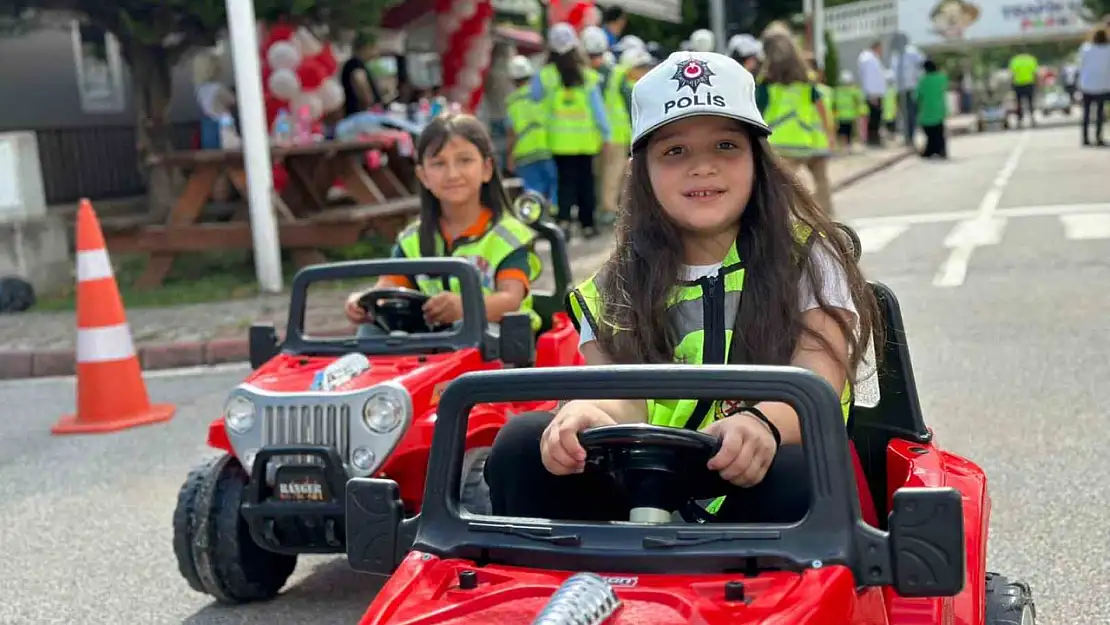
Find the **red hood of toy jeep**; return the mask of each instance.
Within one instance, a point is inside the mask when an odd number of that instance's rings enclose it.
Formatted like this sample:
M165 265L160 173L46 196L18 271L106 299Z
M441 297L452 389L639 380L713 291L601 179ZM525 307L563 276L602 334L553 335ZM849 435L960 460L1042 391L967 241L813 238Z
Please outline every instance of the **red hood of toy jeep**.
M852 622L856 607L855 584L850 570L842 567L828 567L801 573L773 572L747 578L739 575L633 575L617 573L599 573L609 579L622 605L604 625L682 625L697 623L729 625L782 624L840 625ZM530 625L558 588L573 572L543 571L498 566L474 567L472 563L454 560L446 561L412 552L378 594L360 624L450 625L479 624ZM725 583L731 581L743 581L746 601L725 602ZM461 590L458 586L459 571L476 570L479 584L475 590Z
M455 352L431 355L369 356L370 368L341 386L334 391L349 391L362 389L391 380L397 380L412 391L414 386L423 386L427 381L432 383L453 378L460 367L465 371L489 368L490 364L483 361L476 349L466 349ZM339 358L333 357L307 357L282 354L272 359L246 378L245 383L265 391L289 393L305 392L310 390L318 373Z

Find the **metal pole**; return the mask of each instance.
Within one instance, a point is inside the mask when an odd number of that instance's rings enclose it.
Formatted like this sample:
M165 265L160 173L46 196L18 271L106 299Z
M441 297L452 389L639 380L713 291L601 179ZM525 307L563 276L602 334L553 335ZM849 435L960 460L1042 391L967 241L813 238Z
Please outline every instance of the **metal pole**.
M825 42L825 0L812 0L814 4L813 11L813 49L817 66L819 69L824 70L826 53Z
M725 8L724 0L709 0L710 18L710 28L713 32L715 41L714 44L716 51L723 54L727 52L727 42Z
M279 294L283 287L283 281L280 250L276 220L271 201L273 185L270 153L261 79L257 37L257 24L252 0L225 0L228 19L228 28L237 90L236 97L242 134L243 151L247 177L251 228L256 275L261 291Z

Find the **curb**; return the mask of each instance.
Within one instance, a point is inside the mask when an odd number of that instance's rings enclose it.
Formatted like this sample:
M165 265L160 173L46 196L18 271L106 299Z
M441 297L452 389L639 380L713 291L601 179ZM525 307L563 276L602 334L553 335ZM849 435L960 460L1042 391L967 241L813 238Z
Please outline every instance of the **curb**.
M142 370L147 371L247 362L249 358L248 339L224 339L193 342L171 343L154 343L135 346ZM73 349L31 351L0 351L0 380L6 380L45 377L73 376L76 370L76 355ZM834 193L867 177L891 167L911 155L915 154L914 150L907 149L836 182L831 186Z

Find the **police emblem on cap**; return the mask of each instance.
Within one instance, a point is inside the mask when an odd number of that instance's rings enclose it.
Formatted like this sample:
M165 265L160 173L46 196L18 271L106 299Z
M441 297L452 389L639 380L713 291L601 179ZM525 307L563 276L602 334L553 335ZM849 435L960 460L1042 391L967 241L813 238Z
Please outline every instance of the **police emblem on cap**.
M680 91L684 88L688 88L695 93L702 84L708 87L712 87L710 77L715 75L709 67L707 62L697 59L687 59L678 62L672 80L676 80L679 84L675 91Z

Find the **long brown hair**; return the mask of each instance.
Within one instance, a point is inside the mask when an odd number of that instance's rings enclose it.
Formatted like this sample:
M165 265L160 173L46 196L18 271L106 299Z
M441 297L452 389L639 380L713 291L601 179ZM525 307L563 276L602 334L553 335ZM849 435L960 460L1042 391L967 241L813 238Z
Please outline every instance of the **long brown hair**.
M803 332L815 338L829 354L833 352L830 344L803 324L798 285L805 271L820 309L830 314L849 341L849 356L841 362L853 382L878 316L876 301L849 249L847 242L795 175L781 165L763 138L752 138L754 169L752 194L741 218L736 246L745 268L741 313L735 323L731 363L787 366L791 361ZM597 276L603 306L596 336L601 350L616 364L657 364L673 362L678 337L666 321L667 298L678 284L683 245L679 229L667 216L651 188L645 142L635 150L618 215L615 249ZM807 255L800 263L797 254L803 250L793 232L799 224L813 229L813 245L825 244L845 273L858 316L858 333L822 298L823 274ZM882 346L881 328L874 345Z
M762 38L764 49L763 75L766 82L786 85L799 82L810 83L807 64L801 51L791 35L775 30L769 32L765 32Z
M582 85L584 81L584 74L583 69L584 61L577 47L566 53L560 54L553 52L549 54L548 61L554 65L560 76L563 88L573 88Z
M483 206L492 212L491 222L495 223L500 220L509 202L498 169L492 140L484 125L473 115L447 112L434 118L423 130L415 147L417 164L423 166L426 159L438 155L452 137L459 137L474 145L484 159L491 160L493 173L491 179L482 185L480 197ZM436 247L436 236L442 211L441 202L422 184L420 221L418 229L421 255L427 257L440 254Z

